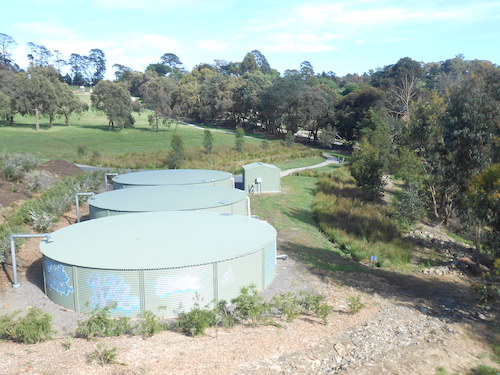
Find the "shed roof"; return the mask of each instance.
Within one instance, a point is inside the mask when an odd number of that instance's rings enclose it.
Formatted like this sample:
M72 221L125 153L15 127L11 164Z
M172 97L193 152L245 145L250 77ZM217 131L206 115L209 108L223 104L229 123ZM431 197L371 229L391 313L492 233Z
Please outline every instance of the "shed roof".
M245 216L204 212L188 212L173 211L169 212L154 212L112 216L72 225L56 231L52 235L51 242L42 241L39 246L44 255L59 262L83 267L104 269L125 270L175 268L205 264L227 260L255 252L276 238L276 230L267 222Z
M120 184L137 185L149 186L154 185L185 185L206 183L212 181L219 181L228 179L232 177L232 174L224 171L197 169L169 169L167 170L151 170L128 173L119 175L114 177L113 181Z
M89 198L88 203L94 207L104 209L129 212L140 212L163 211L206 209L214 207L229 205L246 199L246 195L243 191L227 187L213 186L189 185L182 186L176 185L160 185L156 186L143 186L132 189L120 189L102 193Z
M248 170L257 168L262 167L270 168L279 170L280 169L276 166L271 164L260 162L256 162L244 165L243 164L243 169Z

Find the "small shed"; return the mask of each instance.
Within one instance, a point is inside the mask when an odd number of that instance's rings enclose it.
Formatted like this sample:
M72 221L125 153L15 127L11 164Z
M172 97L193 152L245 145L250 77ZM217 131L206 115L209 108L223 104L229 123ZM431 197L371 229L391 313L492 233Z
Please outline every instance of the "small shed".
M255 162L243 166L243 180L244 190L249 193L259 193L280 192L281 188L280 181L280 169L273 165L260 162Z

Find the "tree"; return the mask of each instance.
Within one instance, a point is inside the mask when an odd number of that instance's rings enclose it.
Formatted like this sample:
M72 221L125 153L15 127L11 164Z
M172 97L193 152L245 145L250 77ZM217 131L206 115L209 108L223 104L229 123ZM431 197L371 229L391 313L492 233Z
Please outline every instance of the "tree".
M28 74L20 73L17 75L16 108L21 114L34 114L36 130L40 131L40 117L45 114L48 115L54 108L54 104L57 100L57 94L56 87L50 79L50 69L39 66L35 66L28 69Z
M243 60L240 65L240 74L243 75L248 72L254 72L259 70L259 66L258 66L254 56L253 54L249 52L245 56Z
M10 70L0 70L0 91L4 96L3 116L7 124L12 126L14 123L14 116L17 111L17 99L15 99L19 97L19 87L17 83L17 74ZM9 98L8 99L8 106L6 106L5 97Z
M150 118L150 124L156 132L157 130L158 132L160 123L164 125L168 124L168 121L175 116L175 112L173 100L173 94L176 89L177 84L171 77L157 77L148 81L141 86L140 90L142 98L147 109L154 111Z
M27 56L30 61L30 64L37 66L46 67L50 65L51 61L53 55L51 51L44 46L35 44L30 42L27 44L31 51Z
M496 258L500 257L500 168L500 164L496 163L490 165L481 172L472 177L468 186L466 194L468 207L471 209L473 214L478 221L478 227L476 233L476 250L479 254L481 239L481 226L483 226L486 232L486 247Z
M495 141L499 136L499 105L486 91L483 81L478 78L472 77L452 87L449 92L447 110L444 119L444 146L448 162L445 166L444 176L445 182L443 186L445 195L444 210L444 223L448 225L448 220L451 216L454 207L459 204L466 190L470 178L491 163L495 150Z
M101 80L95 87L91 96L92 107L105 113L108 118L109 122L108 130L114 130L115 126L124 127L132 127L134 123L134 119L131 114L132 110L132 102L130 94L124 85L106 80Z
M243 128L239 127L237 127L235 133L235 150L240 153L242 153L244 148L244 133L245 135Z
M318 140L319 144L323 147L331 148L333 143L335 142L338 135L338 134L337 130L330 124L326 124L328 125L323 129L321 131L318 136Z
M184 163L185 157L185 153L184 148L183 141L180 135L175 131L172 136L171 143L171 147L172 149L169 154L167 160L167 164L170 169L180 169Z
M16 45L17 44L15 40L10 36L6 34L0 33L0 64L6 66L6 67L11 68L16 66L13 62L11 53L10 49ZM19 69L15 69L13 70L17 70Z
M254 50L250 52L252 54L259 69L263 74L268 74L271 72L271 68L265 56L258 50Z
M374 198L378 197L384 186L383 177L384 166L379 157L379 151L375 146L371 144L367 138L363 138L358 149L355 150L350 169L352 175L356 181L356 184L364 190L370 197Z
M98 82L103 79L106 71L106 62L105 55L103 51L99 49L91 49L88 57L87 58L88 64L88 68L89 72L88 72L90 84L94 85Z
M212 133L209 129L205 129L204 131L203 146L204 151L206 154L210 154L212 152L213 144L213 137Z

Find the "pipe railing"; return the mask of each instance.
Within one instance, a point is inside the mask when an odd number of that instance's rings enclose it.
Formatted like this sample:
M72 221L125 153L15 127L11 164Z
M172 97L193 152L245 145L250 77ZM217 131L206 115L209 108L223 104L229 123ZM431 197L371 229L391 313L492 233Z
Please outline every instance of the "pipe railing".
M106 192L108 189L108 177L111 176L118 176L118 173L105 173L104 176L104 188Z
M250 199L247 195L246 197L247 209L247 213L249 217L253 216L251 214L250 202Z
M18 280L17 271L16 253L15 242L15 238L39 238L44 237L46 242L51 242L51 236L48 232L43 234L10 234L10 244L12 261L13 275L13 283L12 288L17 288L21 286Z
M80 223L80 213L79 200L79 196L93 196L96 194L92 192L84 192L78 193L78 191L75 195L76 211L77 223Z

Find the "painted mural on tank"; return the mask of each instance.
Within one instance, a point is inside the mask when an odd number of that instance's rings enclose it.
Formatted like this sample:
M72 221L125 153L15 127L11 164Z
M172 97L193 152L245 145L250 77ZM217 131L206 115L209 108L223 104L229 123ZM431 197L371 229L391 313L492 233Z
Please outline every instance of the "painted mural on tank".
M67 296L75 291L74 290L69 276L66 272L63 264L56 262L49 258L44 258L44 264L46 279L46 283L47 287L56 292L62 296Z
M126 313L130 313L134 312L140 308L140 299L136 296L130 295L131 288L130 284L125 283L124 277L113 274L92 273L87 279L87 283L92 291L93 294L90 298L90 303L92 307L97 307L101 308L117 304L115 310Z

